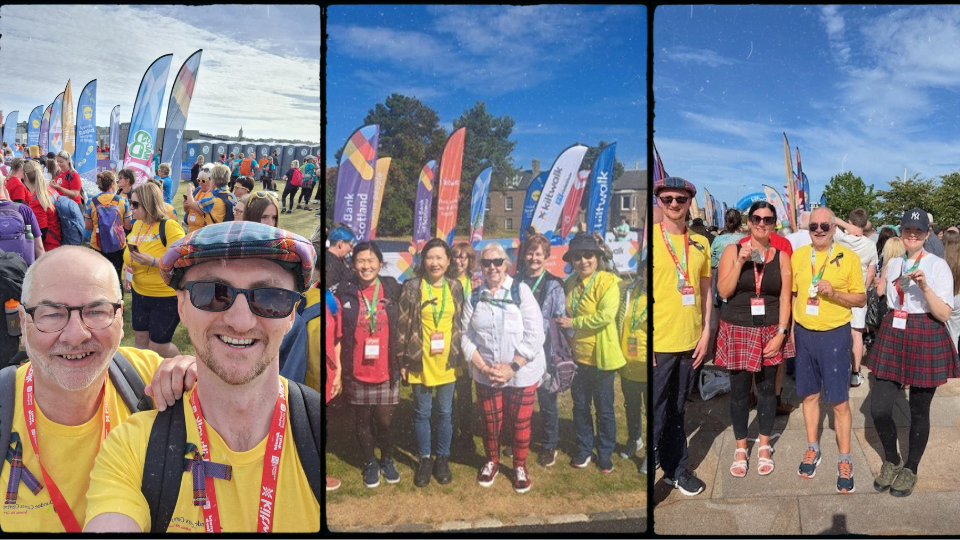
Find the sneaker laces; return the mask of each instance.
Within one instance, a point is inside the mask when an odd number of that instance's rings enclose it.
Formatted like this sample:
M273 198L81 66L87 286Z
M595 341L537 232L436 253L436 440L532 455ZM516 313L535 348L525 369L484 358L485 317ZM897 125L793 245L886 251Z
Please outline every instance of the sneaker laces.
M803 463L808 465L812 464L816 461L817 453L813 448L808 447L804 455L803 459Z
M848 479L852 478L852 462L845 460L843 460L838 463L839 476L844 479Z
M519 466L516 470L516 478L518 483L527 483L527 474L524 466Z
M496 466L493 461L488 461L481 471L481 476L492 476L494 470Z

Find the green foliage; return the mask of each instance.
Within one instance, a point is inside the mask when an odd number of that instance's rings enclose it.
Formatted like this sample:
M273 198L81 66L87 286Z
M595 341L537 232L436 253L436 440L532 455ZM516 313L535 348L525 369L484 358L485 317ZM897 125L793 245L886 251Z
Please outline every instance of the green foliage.
M582 170L592 169L594 162L602 150L611 144L601 140L596 147L592 146L588 148L580 168ZM624 165L615 156L613 182L616 183L624 173L625 169Z
M855 175L849 171L831 177L824 191L828 207L838 216L845 220L849 212L857 208L864 208L870 216L874 216L880 207L880 203L872 185L868 187L860 177Z
M879 223L898 224L905 210L916 207L927 209L934 209L934 203L936 186L933 179L921 179L917 173L908 179L897 177L889 183L890 189L878 193L882 200L879 204L878 211L880 218Z
M960 223L960 173L956 172L953 172L939 177L941 181L932 196L929 207L920 207L926 209L934 215L934 222L944 227Z

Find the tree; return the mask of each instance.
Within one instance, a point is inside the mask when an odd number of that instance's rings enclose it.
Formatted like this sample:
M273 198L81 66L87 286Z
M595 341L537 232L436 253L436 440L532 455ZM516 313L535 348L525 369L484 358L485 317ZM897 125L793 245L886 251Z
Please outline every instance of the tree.
M849 171L848 171L832 177L825 188L824 192L828 207L838 216L845 220L849 212L857 208L864 208L870 216L875 215L879 208L878 196L874 191L874 186L866 186L863 180Z
M899 223L904 211L911 208L920 208L929 209L935 206L934 202L936 186L932 179L921 179L919 174L915 174L907 180L897 177L889 183L890 189L878 192L881 199L878 209L882 223Z
M363 125L380 124L380 129L378 157L392 157L378 225L378 236L412 237L413 225L413 213L420 170L431 159L439 159L447 134L440 126L437 113L417 99L393 93L383 103L379 103L369 111L363 121ZM342 148L335 154L335 160L339 164Z
M929 207L919 207L926 209L933 214L936 223L945 227L953 224L960 223L960 173L956 172L953 172L939 177L941 181L932 196Z
M583 170L592 169L594 162L604 148L611 144L601 140L596 147L590 146L585 155L580 168ZM615 156L613 182L614 183L624 174L625 168L623 164Z

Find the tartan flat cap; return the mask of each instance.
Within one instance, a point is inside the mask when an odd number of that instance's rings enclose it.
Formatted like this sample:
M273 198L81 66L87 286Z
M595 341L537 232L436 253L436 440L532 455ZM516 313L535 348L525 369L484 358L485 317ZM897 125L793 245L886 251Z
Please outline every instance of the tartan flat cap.
M259 223L244 221L233 221L205 226L170 245L160 262L160 272L166 284L175 289L179 288L187 268L201 263L220 260L231 260L259 258L273 261L291 272L294 276L298 292L303 292L309 288L317 255L311 242L302 236L282 229Z

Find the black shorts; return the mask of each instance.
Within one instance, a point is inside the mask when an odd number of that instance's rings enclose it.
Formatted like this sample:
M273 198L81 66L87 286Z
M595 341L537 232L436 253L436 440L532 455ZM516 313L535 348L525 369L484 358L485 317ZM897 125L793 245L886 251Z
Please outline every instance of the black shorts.
M180 321L177 296L163 297L153 297L140 295L134 290L132 294L132 326L135 331L149 331L149 340L155 343L162 344L171 342L173 335Z

